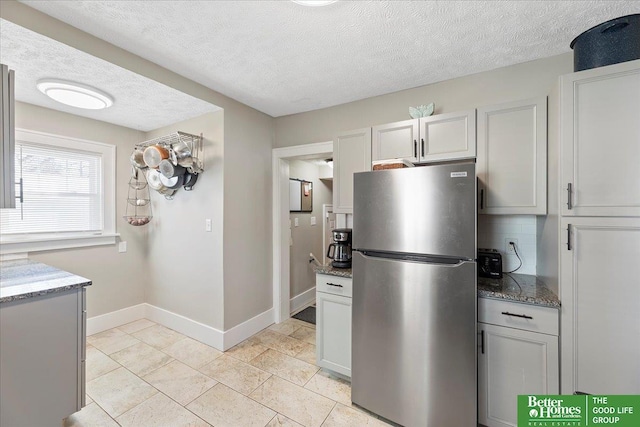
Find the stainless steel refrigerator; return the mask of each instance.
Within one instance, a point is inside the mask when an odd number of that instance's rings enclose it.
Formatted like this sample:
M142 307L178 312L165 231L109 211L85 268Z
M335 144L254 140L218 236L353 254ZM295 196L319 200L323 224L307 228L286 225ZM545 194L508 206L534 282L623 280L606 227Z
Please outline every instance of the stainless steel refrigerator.
M477 425L476 305L476 186L475 163L469 162L356 173L354 177L353 264L352 401L376 414L407 427L469 427Z

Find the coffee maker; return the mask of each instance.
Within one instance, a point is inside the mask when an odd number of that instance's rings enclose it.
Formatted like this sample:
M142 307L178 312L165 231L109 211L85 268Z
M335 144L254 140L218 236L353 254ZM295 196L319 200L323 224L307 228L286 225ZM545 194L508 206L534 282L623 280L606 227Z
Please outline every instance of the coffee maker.
M351 268L352 250L352 230L348 228L343 228L341 229L336 229L332 230L333 240L334 242L329 245L326 257L332 259L332 266L335 268Z

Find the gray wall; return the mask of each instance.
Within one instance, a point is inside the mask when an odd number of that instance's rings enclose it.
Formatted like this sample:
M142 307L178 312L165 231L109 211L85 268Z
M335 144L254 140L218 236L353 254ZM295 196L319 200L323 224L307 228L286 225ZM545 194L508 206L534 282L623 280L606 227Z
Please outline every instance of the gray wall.
M18 2L3 2L0 17L75 48L178 90L224 108L224 230L224 319L223 326L226 330L267 310L272 307L271 258L271 151L274 139L273 118L164 68Z
M129 157L134 144L144 140L144 133L134 130L33 105L16 102L16 127L116 145L116 227L121 236L119 240L127 242L127 253L118 253L118 245L113 245L30 253L30 258L74 273L93 280L93 285L87 288L87 311L90 318L144 302L144 288L147 282L149 266L146 258L147 244L147 227L133 227L126 223L122 217L125 213L130 169Z
M145 301L151 304L221 330L223 326L223 208L224 111L218 111L146 133L145 139L150 139L178 131L196 134L202 133L204 138L205 172L200 175L192 191L178 190L173 200L168 200L155 191L151 190L152 205L154 218L148 226L148 275L149 279L145 291ZM205 232L205 219L212 219L212 232Z
M323 204L332 204L332 183L324 181L319 179L319 165L308 161L293 160L289 162L290 177L313 182L313 201L311 213L290 213L291 227L291 232L293 244L290 248L290 298L297 296L315 286L315 274L309 261L309 254L313 253L320 262L322 262L323 248ZM316 225L312 226L309 221L312 216L316 218ZM299 221L299 227L294 227L294 221L297 217Z
M451 112L504 102L541 96L549 94L559 75L572 72L573 66L571 53L561 55L502 68L402 91L315 111L276 118L276 147L283 147L328 140L332 139L337 132L410 119L407 107L435 102L435 114Z
M273 141L273 118L237 103L225 108L224 215L224 329L229 329L273 307L272 290L272 253L271 218L272 214L271 169L271 161Z

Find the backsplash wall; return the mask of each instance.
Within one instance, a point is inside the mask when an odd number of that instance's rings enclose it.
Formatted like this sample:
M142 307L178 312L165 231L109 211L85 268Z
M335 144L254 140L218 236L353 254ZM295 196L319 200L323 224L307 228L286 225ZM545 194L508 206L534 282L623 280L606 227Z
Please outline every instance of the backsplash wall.
M503 260L503 271L510 271L516 268L520 264L515 254L507 254L506 249L507 239L517 239L517 244L516 249L522 260L523 265L516 273L536 275L536 216L532 215L478 215L478 247L496 249L502 254Z

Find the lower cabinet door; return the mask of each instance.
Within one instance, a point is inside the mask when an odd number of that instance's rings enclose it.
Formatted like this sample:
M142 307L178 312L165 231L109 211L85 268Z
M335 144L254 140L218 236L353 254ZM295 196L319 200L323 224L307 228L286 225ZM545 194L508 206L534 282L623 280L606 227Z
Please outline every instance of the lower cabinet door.
M75 289L67 291L3 303L0 308L0 426L60 426L64 418L79 410L79 352L79 330L78 326L80 314L78 310L81 290Z
M558 337L539 333L481 323L478 323L479 338L478 361L478 418L479 424L490 427L517 426L517 396L521 394L559 394L559 368Z
M321 292L317 292L316 297L317 312L316 345L317 365L346 376L351 377L351 312L352 298L341 296Z

